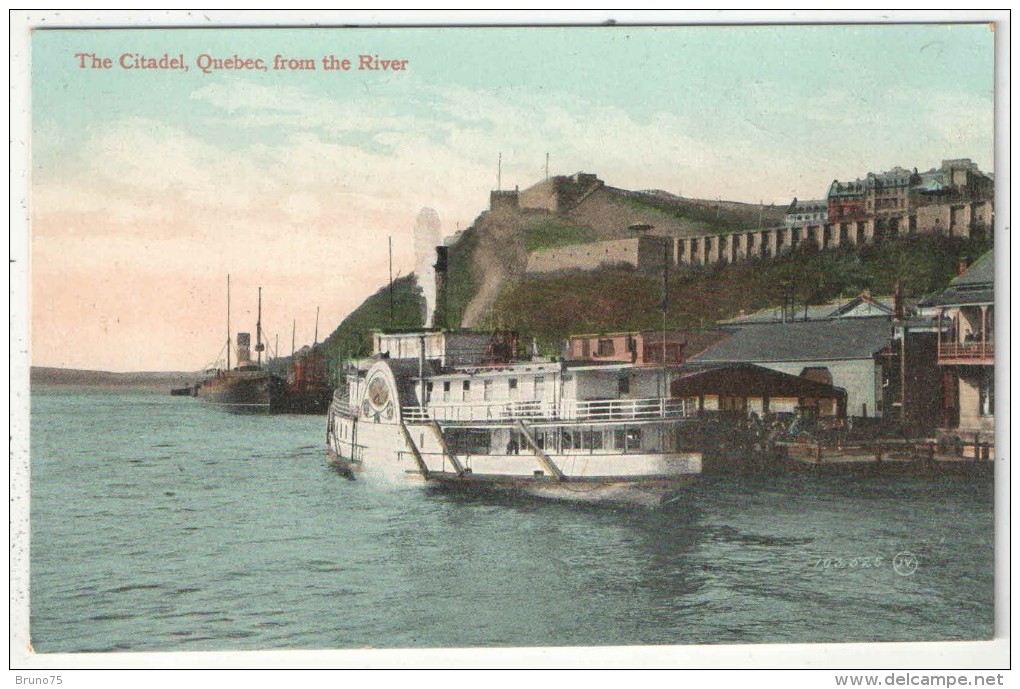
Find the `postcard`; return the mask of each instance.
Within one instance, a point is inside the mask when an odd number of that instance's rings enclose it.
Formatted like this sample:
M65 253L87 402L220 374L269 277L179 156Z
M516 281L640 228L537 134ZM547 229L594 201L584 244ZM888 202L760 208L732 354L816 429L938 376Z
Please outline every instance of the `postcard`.
M11 602L25 626L11 638L22 665L138 663L150 653L282 652L241 658L240 666L299 663L286 651L359 652L336 663L460 665L454 649L582 651L575 665L679 665L692 648L703 666L774 665L764 651L884 644L851 662L895 664L900 643L941 648L921 663L980 667L1002 662L996 512L1008 509L1002 374L1009 313L996 308L996 244L1009 174L996 157L996 23L956 14L932 22L27 22L25 232L12 234L12 284L24 286L23 329L12 336L12 396L26 413L12 421L16 560L26 567Z

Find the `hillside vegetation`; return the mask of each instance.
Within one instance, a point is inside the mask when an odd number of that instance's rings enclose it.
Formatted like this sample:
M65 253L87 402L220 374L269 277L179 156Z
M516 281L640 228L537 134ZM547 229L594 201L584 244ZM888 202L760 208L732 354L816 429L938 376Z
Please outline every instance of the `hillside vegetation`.
M408 329L421 327L425 304L413 274L393 280L393 318L390 314L390 290L388 286L383 287L367 299L338 326L319 346L324 348L330 361L337 363L350 359L370 355L372 348L371 331L382 329Z
M845 247L824 252L807 247L781 258L702 267L686 267L670 271L666 325L670 328L697 329L713 326L716 321L781 303L783 290L792 287L797 303L819 304L869 290L876 295L892 294L895 282L901 279L906 296L920 296L942 290L956 274L961 257L973 260L992 247L989 241L936 237L912 237L859 248ZM626 268L606 268L594 271L571 271L527 276L500 294L484 326L517 329L526 340L534 336L548 353L558 353L561 340L570 334L662 328L662 277Z
M558 353L562 339L572 333L657 329L662 327L662 276L642 273L626 265L608 266L592 271L571 270L542 274L525 274L528 252L634 234L626 229L629 222L646 222L667 233L720 232L757 226L760 214L765 227L780 223L784 208L724 201L689 200L660 190L635 192L604 186L588 196L582 205L560 214L542 210L484 211L450 248L446 316L447 326L479 329L508 328L517 330L524 341L536 338L548 354ZM909 297L941 291L955 274L960 258L973 260L992 247L990 240L914 236L861 247L847 246L822 252L808 245L777 259L756 259L729 265L678 268L670 271L666 325L670 328L697 329L711 327L718 321L781 303L784 291L792 288L797 304L820 304L869 290L876 295L890 295L898 279ZM373 329L412 329L422 326L424 303L413 274L394 281L392 319L389 289L384 286L347 317L321 345L334 363L370 353Z
M611 192L624 204L643 214L648 214L650 224L654 224L654 217L687 222L691 229L707 234L746 231L751 228L781 226L785 216L785 208L772 205L763 206L726 201L716 201L682 198L662 191L646 192L634 192L610 187Z
M569 245L593 242L597 239L593 234L590 228L563 217L550 213L529 212L524 211L524 244L527 251L552 248Z

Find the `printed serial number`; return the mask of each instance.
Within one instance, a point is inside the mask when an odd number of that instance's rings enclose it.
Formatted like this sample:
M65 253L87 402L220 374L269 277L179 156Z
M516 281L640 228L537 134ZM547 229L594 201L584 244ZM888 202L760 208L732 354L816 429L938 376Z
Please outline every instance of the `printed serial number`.
M881 556L854 556L850 557L835 557L819 558L813 563L813 568L818 570L835 569L852 569L877 568L882 567L884 561Z

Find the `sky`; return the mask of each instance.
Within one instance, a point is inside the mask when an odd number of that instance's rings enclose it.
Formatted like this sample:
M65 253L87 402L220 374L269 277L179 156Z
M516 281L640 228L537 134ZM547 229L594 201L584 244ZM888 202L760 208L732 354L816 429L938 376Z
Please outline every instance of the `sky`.
M467 227L487 205L502 158L502 188L526 187L544 178L547 153L552 175L592 171L614 187L660 189L687 196L785 204L793 198L823 198L829 183L899 166L926 170L949 158L972 158L983 170L993 170L994 35L987 24L913 25L317 29L194 29L36 30L31 37L30 296L32 365L111 370L199 370L220 356L226 337L226 279L231 276L233 330L254 330L258 288L263 287L263 323L271 346L289 355L294 321L298 348L313 341L316 309L320 309L319 340L388 279L388 240L392 236L395 276L414 271L413 227L422 208L434 209L445 236ZM181 57L188 70L124 69L122 56ZM206 60L263 59L267 69L199 68ZM407 62L401 71L358 69L360 55ZM313 61L315 70L273 69L275 57ZM351 70L325 71L322 58L351 59ZM95 68L83 54L110 60L110 68Z

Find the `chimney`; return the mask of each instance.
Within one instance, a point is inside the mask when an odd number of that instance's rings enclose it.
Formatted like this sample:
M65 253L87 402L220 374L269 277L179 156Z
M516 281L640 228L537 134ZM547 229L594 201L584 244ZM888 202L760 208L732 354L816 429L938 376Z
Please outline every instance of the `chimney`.
M963 274L967 271L969 267L969 261L965 258L961 258L958 262L958 276Z
M448 269L448 246L436 246L436 262L434 266L435 274L435 295L436 301L433 319L433 327L440 329L448 328L447 317L447 291Z
M894 318L899 321L903 320L904 316L904 309L902 289L901 281L897 280L894 289L893 302Z

